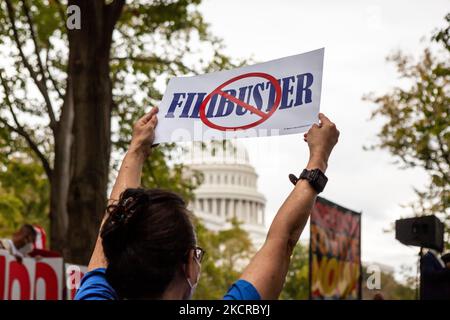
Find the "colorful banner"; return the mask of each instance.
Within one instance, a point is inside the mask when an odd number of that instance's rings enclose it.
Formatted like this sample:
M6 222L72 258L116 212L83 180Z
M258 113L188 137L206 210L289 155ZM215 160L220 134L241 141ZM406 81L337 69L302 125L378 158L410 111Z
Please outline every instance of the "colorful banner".
M0 300L52 300L73 299L76 290L79 286L81 278L86 271L86 267L77 265L65 264L62 258L23 258L20 262L6 251L0 249Z
M310 227L310 252L309 256L310 296L311 299L361 299L361 214L345 208L323 198L318 197L311 214Z

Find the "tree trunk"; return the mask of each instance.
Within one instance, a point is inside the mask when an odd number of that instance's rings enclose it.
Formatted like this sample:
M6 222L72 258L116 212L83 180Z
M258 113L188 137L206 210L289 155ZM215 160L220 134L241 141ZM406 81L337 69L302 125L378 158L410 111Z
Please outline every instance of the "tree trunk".
M67 210L67 204L70 176L70 155L72 139L72 130L74 114L73 101L73 93L72 82L68 76L64 103L62 109L60 120L57 127L55 138L55 153L54 168L52 174L50 205L51 237L51 249L61 253L65 256L67 254L66 239L69 223L69 218Z
M105 0L71 0L68 5L75 4L81 8L81 30L69 30L69 69L68 77L71 81L74 117L72 130L73 140L71 147L70 170L70 179L67 203L68 222L64 255L67 260L73 263L87 264L93 248L98 232L99 225L105 209L110 157L110 127L112 100L112 90L109 63L113 28L120 14L124 1L116 0L111 5L105 5Z

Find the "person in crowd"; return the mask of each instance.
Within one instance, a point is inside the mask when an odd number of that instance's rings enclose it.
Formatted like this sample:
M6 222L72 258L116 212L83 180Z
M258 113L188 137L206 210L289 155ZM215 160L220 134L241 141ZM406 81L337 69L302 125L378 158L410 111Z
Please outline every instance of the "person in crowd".
M375 295L374 293L373 300L385 300L383 294L381 293L376 293Z
M181 197L170 191L139 188L143 163L151 155L155 128L157 124L157 107L137 121L134 126L132 139L128 150L123 160L116 180L111 193L109 203L88 268L89 272L84 276L76 296L77 300L156 299L190 299L200 278L201 264L205 251L198 246L194 230L186 204ZM292 252L306 224L317 195L323 189L330 153L338 140L339 132L334 124L325 115L319 114L319 124L314 124L304 137L309 147L310 155L306 168L300 179L290 180L296 185L280 208L269 229L265 243L251 260L241 276L229 289L223 298L240 300L277 299L283 287L288 269ZM322 176L322 183L318 183L312 176ZM311 171L316 174L305 178Z
M0 249L6 250L9 254L13 255L17 258L20 259L28 255L33 249L33 244L35 241L37 234L33 226L29 224L24 224L20 229L13 233L11 239L0 239Z
M435 250L429 249L421 258L421 269L420 298L423 300L450 300L450 272L449 263L450 254L446 254L439 257L439 254Z
M441 259L445 265L446 268L449 269L450 269L450 252L448 252L444 254L441 257Z

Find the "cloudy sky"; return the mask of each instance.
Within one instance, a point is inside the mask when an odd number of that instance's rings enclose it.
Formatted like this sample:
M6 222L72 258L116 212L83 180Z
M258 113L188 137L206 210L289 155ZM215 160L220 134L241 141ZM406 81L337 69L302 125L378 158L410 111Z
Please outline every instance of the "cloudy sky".
M205 0L201 9L214 34L223 38L227 53L234 57L251 57L256 61L261 62L325 47L325 58L321 110L335 122L341 132L340 141L330 159L328 171L329 182L323 196L343 206L363 213L362 242L363 260L379 262L394 267L398 273L402 264L413 266L416 262L418 249L404 246L394 239L394 233L383 232L393 221L408 213L400 205L412 201L415 197L412 186L420 187L426 183L426 175L420 170L401 170L393 163L395 159L384 151L364 151L362 146L368 146L376 142L376 135L383 121L368 121L375 106L361 100L362 96L368 92L384 93L392 87L400 85L394 66L386 63L385 57L396 50L419 56L426 43L420 40L430 36L434 29L443 25L445 13L450 11L450 1L436 1L360 1L226 0ZM308 150L300 134L280 137L240 139L249 150L250 160L259 174L259 190L267 196L266 221L270 222L284 199L293 188L287 178L288 173L299 173L307 163ZM306 231L301 239L307 239L310 232Z

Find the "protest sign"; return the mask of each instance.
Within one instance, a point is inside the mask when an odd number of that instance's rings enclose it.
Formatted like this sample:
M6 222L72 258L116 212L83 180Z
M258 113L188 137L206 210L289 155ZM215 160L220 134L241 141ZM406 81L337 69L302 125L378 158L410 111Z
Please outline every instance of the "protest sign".
M324 49L319 49L311 52L235 69L190 77L179 77L171 79L159 107L158 122L155 135L155 143L185 141L203 141L215 139L219 140L241 137L267 136L293 134L306 131L314 123L318 121L321 91Z
M33 258L23 258L21 262L19 262L14 258L10 256L6 256L5 259L6 265L5 263L6 270L5 268L6 279L5 284L6 284L4 297L9 300L33 300L34 296L35 286L35 282L36 266Z
M63 268L63 258L42 258L35 261L35 285L34 300L61 300L63 297L63 276L62 272Z
M0 250L0 300L59 300L63 299L63 291L64 287L63 280L63 258L40 258L38 259L26 257L19 261L5 250Z
M87 272L87 267L85 266L66 263L65 266L66 288L66 299L69 300L74 300L77 291L81 283L81 280L83 277Z
M323 198L318 197L317 201L312 211L310 221L310 254L309 258L310 264L309 268L310 276L310 298L315 299L361 299L361 214L345 208Z

